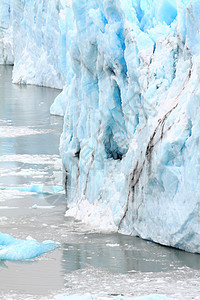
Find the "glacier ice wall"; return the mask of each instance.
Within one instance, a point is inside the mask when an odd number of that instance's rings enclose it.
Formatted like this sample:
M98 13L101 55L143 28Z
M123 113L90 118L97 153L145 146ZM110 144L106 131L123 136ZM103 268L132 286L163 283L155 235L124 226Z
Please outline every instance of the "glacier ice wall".
M13 64L14 60L13 53L13 37L12 22L11 5L10 1L6 0L1 0L0 7L0 64Z
M66 1L54 0L50 1L44 0L25 1L19 0L2 0L0 4L0 64L14 63L13 76L13 82L23 84L33 84L62 89L66 80L67 75L66 56L67 39L66 36L65 20L62 16L66 14L67 7L71 5ZM70 12L68 15L68 21L70 21Z
M18 0L13 2L13 10L15 26L13 31L16 36L14 41L15 60L13 74L13 83L19 83L36 84L58 88L63 88L63 78L60 66L59 65L59 44L60 40L59 21L59 1L22 1Z
M13 28L14 82L44 85L61 88L65 84L63 91L56 99L50 113L64 115L65 122L60 147L65 171L68 208L67 215L71 215L102 228L142 237L162 244L176 247L193 252L200 252L200 228L199 207L200 199L199 176L200 91L199 87L200 35L200 4L198 0L107 0L39 1L3 0L0 5L11 3L11 14L4 10L4 18L0 18L6 28Z
M69 210L65 213L105 229L117 230L123 233L134 235L163 244L194 252L200 252L200 220L199 216L200 202L199 141L200 127L199 109L200 105L199 70L200 65L199 46L199 19L200 5L198 1L170 0L154 1L140 0L136 1L126 0L83 1L73 0L72 7L75 22L70 30L71 38L69 68L72 76L52 107L51 112L65 114L65 125L61 140L61 151L66 174L66 187Z

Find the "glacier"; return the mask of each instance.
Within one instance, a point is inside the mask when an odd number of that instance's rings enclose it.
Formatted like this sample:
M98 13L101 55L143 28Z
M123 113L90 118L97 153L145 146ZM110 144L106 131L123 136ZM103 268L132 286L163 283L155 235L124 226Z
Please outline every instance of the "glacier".
M30 237L29 238L28 236L26 240L17 239L13 237L8 234L0 233L0 260L24 260L34 258L43 254L47 252L52 251L61 246L60 245L60 244L49 240L41 243Z
M200 253L200 188L199 151L200 125L199 109L200 95L199 80L200 52L199 48L200 38L200 3L196 0L146 0L106 0L38 1L5 0L0 3L1 25L0 53L13 52L13 82L23 84L38 84L63 89L51 107L51 113L64 116L64 124L60 147L63 164L68 209L66 215L75 217L102 229L133 235L165 245L179 248L187 251ZM12 59L2 54L0 58L0 62L5 63Z

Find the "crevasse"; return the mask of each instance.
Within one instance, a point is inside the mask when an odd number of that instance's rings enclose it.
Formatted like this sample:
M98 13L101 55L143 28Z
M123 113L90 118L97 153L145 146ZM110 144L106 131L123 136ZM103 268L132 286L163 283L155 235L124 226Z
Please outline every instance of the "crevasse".
M64 126L60 147L66 180L65 184L68 207L66 214L70 215L101 228L134 235L160 243L193 252L200 252L199 239L200 229L199 210L200 190L199 185L200 173L199 168L200 98L199 81L200 5L197 0L144 0L58 1L36 1L15 1L23 13L20 20L12 15L12 25L15 21L19 29L14 37L14 48L18 50L20 40L21 54L15 50L13 78L14 82L32 83L56 87L60 87L65 84L63 91L57 98L51 108L51 113L64 115ZM30 10L35 13L31 20L26 12ZM42 36L37 29L42 27ZM23 40L24 32L27 38Z

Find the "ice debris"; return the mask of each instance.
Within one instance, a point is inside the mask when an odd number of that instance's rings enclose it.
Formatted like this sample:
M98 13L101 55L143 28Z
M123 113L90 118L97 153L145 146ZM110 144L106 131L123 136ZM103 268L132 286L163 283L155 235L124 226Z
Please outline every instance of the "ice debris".
M0 233L0 260L24 260L33 258L54 250L59 247L60 247L60 243L59 243L49 240L44 241L41 243L30 237L27 237L27 240L17 239L8 234Z
M54 300L63 300L67 299L74 300L97 300L99 299L104 300L108 299L121 300L172 300L174 299L163 295L152 295L137 297L116 296L109 297L109 299L106 295L105 298L103 295L99 297L99 296L92 295L92 296L86 294L84 295L73 295L61 294L54 297Z

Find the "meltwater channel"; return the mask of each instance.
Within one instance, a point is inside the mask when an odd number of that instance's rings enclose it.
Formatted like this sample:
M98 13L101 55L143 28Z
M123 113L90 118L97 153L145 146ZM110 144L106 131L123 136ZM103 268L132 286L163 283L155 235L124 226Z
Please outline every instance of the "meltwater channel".
M8 261L0 261L0 299L55 299L77 295L92 295L93 299L111 299L121 295L121 298L149 295L164 295L173 299L200 299L200 256L165 247L134 237L126 236L115 233L102 233L72 218L64 217L67 205L65 195L62 189L62 165L59 153L59 141L63 121L61 117L50 116L49 111L51 104L60 91L48 88L32 86L21 86L12 84L12 66L0 66L0 232L7 233L17 238L25 239L28 235L40 241L51 239L61 243L61 247L34 259L16 262Z

